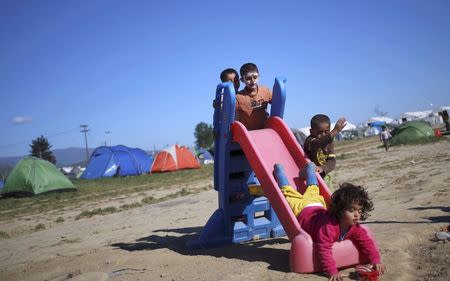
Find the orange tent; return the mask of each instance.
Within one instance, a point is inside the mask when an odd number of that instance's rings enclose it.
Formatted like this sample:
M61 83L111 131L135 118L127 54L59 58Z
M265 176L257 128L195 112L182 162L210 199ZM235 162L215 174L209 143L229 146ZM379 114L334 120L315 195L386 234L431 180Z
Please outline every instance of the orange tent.
M151 173L156 172L168 172L183 169L189 169L200 168L200 164L198 160L192 152L188 148L183 146L174 145L159 152L156 156L152 164Z

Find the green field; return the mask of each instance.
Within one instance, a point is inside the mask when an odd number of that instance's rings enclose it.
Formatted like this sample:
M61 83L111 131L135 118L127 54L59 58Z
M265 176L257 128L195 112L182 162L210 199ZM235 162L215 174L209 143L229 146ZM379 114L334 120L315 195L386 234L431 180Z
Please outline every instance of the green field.
M77 179L72 181L77 188L77 192L63 192L42 194L34 197L12 198L0 198L0 220L7 220L19 216L41 214L54 211L56 212L75 208L83 204L110 198L122 197L130 194L143 193L150 190L165 187L169 189L182 186L184 187L199 181L204 180L213 179L213 165L201 166L201 169L185 170L175 172L136 176L112 178L105 178L93 180L85 180ZM100 213L101 214L114 212L170 199L176 197L196 193L184 188L168 195L162 198L155 199L150 196L132 204L126 204L114 209L110 208L102 209L86 210L79 215L87 217Z

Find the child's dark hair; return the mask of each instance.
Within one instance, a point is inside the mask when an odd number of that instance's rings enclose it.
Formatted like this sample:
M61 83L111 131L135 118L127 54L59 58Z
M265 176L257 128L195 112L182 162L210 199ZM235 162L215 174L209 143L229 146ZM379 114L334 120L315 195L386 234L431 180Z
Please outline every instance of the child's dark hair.
M310 124L311 128L316 128L320 126L321 124L326 123L330 124L330 120L328 116L323 114L317 114L311 118Z
M239 80L239 75L237 71L235 69L231 68L226 68L228 69L223 70L220 75L220 80L223 82L225 82L228 74L235 74L235 79Z
M362 207L361 220L363 221L370 215L367 213L373 210L373 204L371 200L368 195L367 191L361 186L356 186L352 184L348 183L344 183L340 185L339 189L335 191L332 195L332 201L328 210L332 214L339 219L342 215L344 210L348 209L353 203L360 204Z
M252 63L246 63L242 65L240 69L240 73L241 77L245 76L246 74L251 72L255 72L259 73L259 71L256 65Z

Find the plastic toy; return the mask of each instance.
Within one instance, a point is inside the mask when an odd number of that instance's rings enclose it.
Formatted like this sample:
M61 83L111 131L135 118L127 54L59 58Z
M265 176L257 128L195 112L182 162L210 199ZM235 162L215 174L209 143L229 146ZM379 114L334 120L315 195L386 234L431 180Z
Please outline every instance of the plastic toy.
M309 234L302 229L282 194L272 173L274 164L278 163L283 165L287 177L291 186L296 187L302 194L305 189L305 182L297 177L299 172L306 163L306 156L289 128L282 118L284 110L285 92L285 79L276 78L274 85L271 116L267 121L264 129L249 131L239 121L234 121L235 97L233 86L231 82L219 84L216 93L216 100L222 101L222 106L215 111L214 122L216 133L216 155L220 155L219 161L215 160L215 187L219 192L219 207L209 219L198 240L191 241L188 245L191 249L202 247L218 246L233 242L248 241L248 237L258 235L258 227L265 225L264 237L268 237L267 232L270 228L271 236L279 236L285 232L291 242L290 259L290 267L292 272L303 273L317 272L321 270L317 249ZM361 255L350 240L333 243L333 257L338 268L368 263L367 258ZM252 168L260 183L265 196L254 198L248 191L247 177ZM332 194L321 177L317 173L320 191L328 205ZM231 202L236 192L243 192L247 202L240 208L236 208ZM262 204L267 209L264 216L255 218L249 211L256 212L259 198L269 201ZM278 218L283 227L283 233L276 225ZM232 215L242 218L242 221L235 221ZM243 232L239 232L240 227L247 228ZM235 186L236 180L241 184Z
M202 231L198 239L189 241L187 247L192 249L222 246L227 244L244 242L258 239L285 236L285 232L267 198L263 194L260 184L256 182L253 170L239 144L231 138L231 126L234 122L235 110L235 91L232 83L227 82L218 85L216 93L215 104L220 104L216 108L214 114L215 152L214 177L214 187L218 192L218 208L209 219ZM282 116L284 109L284 81L277 79L274 84L271 111L271 116Z
M357 272L359 279L359 280L364 281L376 281L378 280L379 272L376 270L363 265L359 265L355 267L355 271Z

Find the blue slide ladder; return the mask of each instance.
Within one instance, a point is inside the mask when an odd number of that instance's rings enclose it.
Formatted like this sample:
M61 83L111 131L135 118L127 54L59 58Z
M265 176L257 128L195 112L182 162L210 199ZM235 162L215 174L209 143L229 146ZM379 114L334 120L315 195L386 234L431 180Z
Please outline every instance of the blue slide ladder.
M232 141L230 127L235 117L235 90L232 82L226 82L218 85L216 91L215 103L214 120L215 147L214 162L214 187L218 192L218 208L211 216L202 230L198 239L190 240L187 245L190 249L217 247L233 243L239 243L259 239L284 236L285 232L268 200L265 196L253 196L249 191L249 184L254 184L256 179L252 170L239 144ZM276 78L273 88L273 93L271 109L271 116L283 117L285 101L285 78Z

